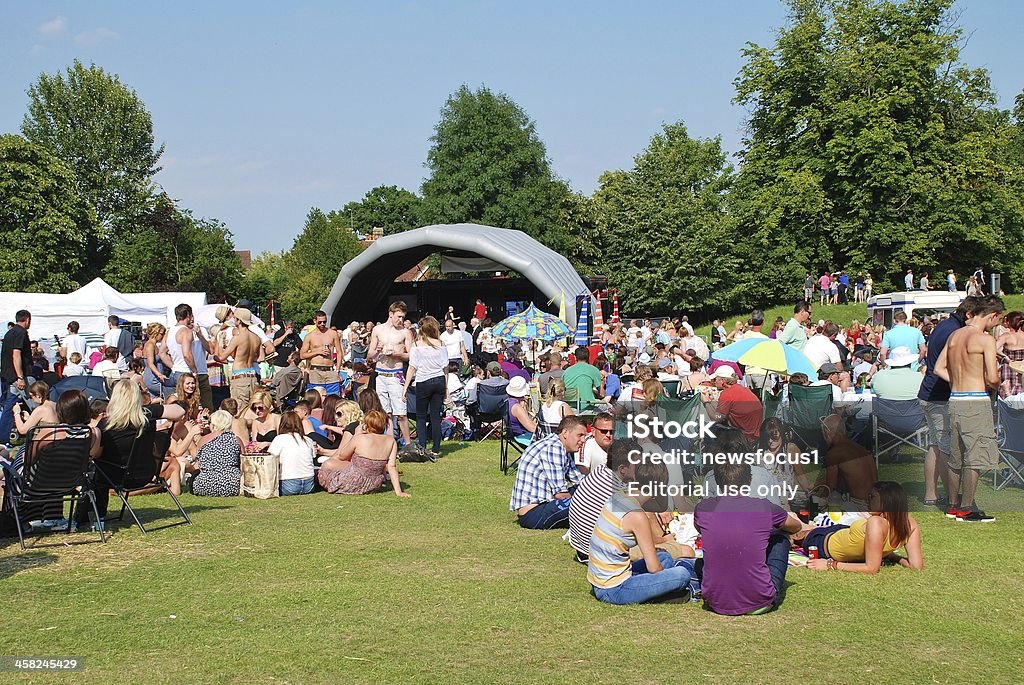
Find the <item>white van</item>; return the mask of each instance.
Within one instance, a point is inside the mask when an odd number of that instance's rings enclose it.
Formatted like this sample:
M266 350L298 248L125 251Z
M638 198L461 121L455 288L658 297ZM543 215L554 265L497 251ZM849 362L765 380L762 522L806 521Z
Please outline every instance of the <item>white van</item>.
M895 312L904 311L909 318L914 317L922 319L926 316L937 318L944 318L953 312L966 296L966 292L932 291L907 291L874 295L868 301L869 320L873 325L881 324L891 329Z

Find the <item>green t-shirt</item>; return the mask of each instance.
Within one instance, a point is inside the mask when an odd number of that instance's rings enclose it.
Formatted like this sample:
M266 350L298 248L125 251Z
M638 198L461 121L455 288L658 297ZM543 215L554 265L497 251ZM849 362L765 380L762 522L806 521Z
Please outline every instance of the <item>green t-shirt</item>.
M566 388L577 388L578 396L582 407L595 403L594 389L600 388L603 379L598 369L589 363L577 362L564 371L562 380Z

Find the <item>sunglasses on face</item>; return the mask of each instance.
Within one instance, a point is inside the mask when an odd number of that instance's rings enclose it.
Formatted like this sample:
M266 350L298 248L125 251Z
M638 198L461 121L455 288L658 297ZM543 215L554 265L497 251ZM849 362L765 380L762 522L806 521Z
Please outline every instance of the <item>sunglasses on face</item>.
M259 405L255 405L251 408L255 411L261 411L265 408L263 406Z
M615 432L613 428L607 429L601 429L595 428L594 431L603 435L611 435Z

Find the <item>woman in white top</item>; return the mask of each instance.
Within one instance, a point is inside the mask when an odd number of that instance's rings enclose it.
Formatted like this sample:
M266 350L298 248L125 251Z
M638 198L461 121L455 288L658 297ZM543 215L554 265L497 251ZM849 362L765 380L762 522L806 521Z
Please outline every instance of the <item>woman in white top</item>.
M417 440L421 449L426 450L427 433L429 429L432 438L433 456L437 457L441 446L441 411L446 394L446 374L449 362L447 349L440 337L440 325L434 317L428 316L419 320L419 334L409 353L409 367L405 382L405 394L415 378L416 388L415 392L417 417L421 417L417 431Z
M565 391L565 383L560 379L552 379L549 383L549 390L544 402L541 406L540 417L537 427L537 432L543 434L557 432L557 428L563 418L574 414L572 408L564 401Z
M272 441L268 450L270 454L278 456L280 463L280 487L279 491L281 496L308 494L313 491L315 481L313 464L314 454L314 444L303 432L302 418L293 410L287 410L281 417L276 436Z

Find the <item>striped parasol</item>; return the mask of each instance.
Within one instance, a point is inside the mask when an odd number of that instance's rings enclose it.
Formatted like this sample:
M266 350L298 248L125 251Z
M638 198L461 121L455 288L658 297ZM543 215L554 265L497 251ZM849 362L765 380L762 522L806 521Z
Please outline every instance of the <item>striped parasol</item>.
M612 299L613 309L611 318L610 322L613 327L620 325L619 302L618 296L617 294L617 290L612 291Z
M593 337L596 343L601 343L602 341L605 328L603 318L600 291L597 291L595 298L594 321L594 333Z
M566 337L570 332L568 325L559 318L538 309L531 303L527 309L520 313L506 319L493 326L491 331L494 338L505 340L540 340L547 341Z
M575 344L579 346L587 346L589 342L588 334L588 320L589 312L588 310L590 297L588 292L583 298L581 302L580 311L574 339Z

